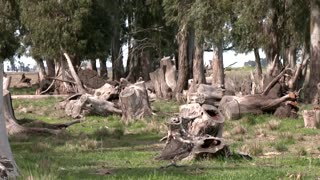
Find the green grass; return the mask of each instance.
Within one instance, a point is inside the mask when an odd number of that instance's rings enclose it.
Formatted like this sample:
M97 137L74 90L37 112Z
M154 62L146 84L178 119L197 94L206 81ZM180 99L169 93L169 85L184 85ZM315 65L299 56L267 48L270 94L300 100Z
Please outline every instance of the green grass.
M154 160L164 146L159 141L167 132L164 120L178 112L178 104L174 102L167 102L161 101L152 103L153 108L156 112L156 116L125 125L118 116L101 117L97 116L91 116L84 118L82 123L74 125L70 127L57 136L21 135L10 137L10 141L14 156L22 174L21 179L31 178L36 179L113 179L197 179L288 179L292 175L302 173L303 179L315 179L320 177L320 158L320 140L317 134L319 130L304 129L302 119L277 119L269 115L254 116L249 114L238 121L225 121L225 140L230 146L231 150L235 152L240 151L252 154L254 159L250 161L239 158L205 160L186 162L184 167L176 168L160 169L159 167L170 163ZM22 100L13 100L13 105L19 122L29 122L33 120L39 120L51 123L65 122L72 119L65 116L63 111L54 110L54 105L59 99L35 100L34 101ZM272 130L268 126L271 121L280 121L279 127ZM230 133L237 127L244 127L246 133ZM32 113L25 113L18 111L24 107L30 109ZM281 155L272 155L266 156L269 152L281 152ZM266 136L259 136L262 132Z

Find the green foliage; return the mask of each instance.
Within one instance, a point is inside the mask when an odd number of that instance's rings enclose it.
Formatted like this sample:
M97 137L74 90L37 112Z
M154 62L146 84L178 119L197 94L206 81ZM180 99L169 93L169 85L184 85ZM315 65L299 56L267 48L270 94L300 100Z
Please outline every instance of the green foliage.
M15 0L0 0L0 53L0 62L4 62L2 61L7 60L10 58L12 58L16 51L19 46L18 35L16 31L18 30L19 24L19 9L18 2Z
M108 12L108 1L83 0L71 1L59 1L53 0L37 1L21 0L21 17L22 23L25 29L25 35L24 42L26 46L31 46L31 55L34 57L59 57L62 50L83 58L91 58L107 52L110 39L110 15Z

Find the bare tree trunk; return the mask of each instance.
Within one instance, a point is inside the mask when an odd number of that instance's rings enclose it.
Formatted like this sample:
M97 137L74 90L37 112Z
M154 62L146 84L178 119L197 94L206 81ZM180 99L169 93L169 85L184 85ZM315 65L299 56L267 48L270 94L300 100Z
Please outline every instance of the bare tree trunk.
M289 47L288 49L287 56L288 64L290 68L295 68L296 66L296 62L297 58L296 53L297 49L294 47Z
M39 82L43 81L44 80L46 75L47 75L45 69L43 61L41 58L35 58L37 65L37 66L39 73Z
M47 74L49 77L54 77L56 75L55 72L55 64L53 59L47 59L46 62L48 71Z
M317 0L310 0L311 4L310 9L311 7L310 28L310 58L310 78L308 86L307 101L310 103L318 104L317 91L318 93L317 85L320 81L320 43L319 45L320 39L320 6Z
M188 45L187 50L188 54L187 52L188 64L189 65L188 68L188 79L192 79L193 78L193 74L194 73L190 72L189 73L190 69L192 69L193 65L194 54L195 46L195 30L192 28L191 28L188 33Z
M108 72L106 64L106 60L102 57L99 58L100 68L100 75L99 73L100 77L108 78Z
M97 71L96 60L94 60L90 59L89 62L89 69L95 71Z
M149 73L150 73L152 69L151 68L151 64L150 60L151 56L150 55L150 51L147 49L146 49L141 52L141 58L142 62L141 66L143 79L145 81L149 81L150 79Z
M122 52L121 48L120 39L120 35L121 27L119 21L120 23L120 10L115 10L115 12L113 16L113 23L114 21L113 29L113 33L111 47L111 53L112 71L112 80L117 80L119 81L121 77L122 77L124 73Z
M181 94L183 90L187 87L188 71L188 61L187 54L188 40L188 36L186 26L188 25L183 25L180 30L178 34L179 53L178 62L179 60L178 71L178 76L177 85L174 91L177 99L179 101L181 100L179 94Z
M198 84L205 84L206 82L204 71L203 54L203 44L201 40L197 40L196 42L195 53L193 61L193 83Z
M0 64L0 157L8 159L10 162L10 164L13 168L7 171L7 175L11 178L15 179L18 175L19 176L18 168L13 157L11 149L9 143L7 133L5 119L4 114L4 110L3 91L3 64ZM0 165L2 164L0 161Z
M213 47L213 53L212 70L212 82L213 86L214 84L220 86L220 87L224 87L224 73L223 56L223 51L222 42L219 43Z
M260 57L259 50L258 48L254 48L255 61L256 65L256 71L257 75L261 81L262 78L262 70L261 61Z

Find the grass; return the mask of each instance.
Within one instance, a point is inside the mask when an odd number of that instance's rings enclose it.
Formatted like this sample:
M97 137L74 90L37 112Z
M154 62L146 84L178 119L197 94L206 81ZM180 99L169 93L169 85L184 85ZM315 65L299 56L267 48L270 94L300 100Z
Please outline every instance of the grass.
M320 158L320 138L317 130L303 128L303 119L277 119L268 115L254 116L249 114L238 121L229 121L225 122L224 130L225 140L230 146L231 150L235 152L239 151L251 154L254 159L250 161L239 158L204 160L187 162L185 167L162 169L158 168L169 163L154 160L164 146L159 141L167 132L164 120L178 112L178 103L161 101L151 104L157 115L147 119L139 120L127 125L121 122L121 117L115 116L105 117L91 116L84 118L84 122L72 126L56 136L22 135L10 137L10 141L14 156L22 174L21 179L127 179L286 179L301 174L303 179L316 179L320 177ZM36 101L20 100L13 100L13 105L19 122L27 123L33 120L39 120L51 123L64 122L72 119L65 116L63 111L54 110L54 105L60 99L49 99ZM25 113L18 110L24 107L31 110L32 113ZM274 129L269 126L275 122L280 123Z

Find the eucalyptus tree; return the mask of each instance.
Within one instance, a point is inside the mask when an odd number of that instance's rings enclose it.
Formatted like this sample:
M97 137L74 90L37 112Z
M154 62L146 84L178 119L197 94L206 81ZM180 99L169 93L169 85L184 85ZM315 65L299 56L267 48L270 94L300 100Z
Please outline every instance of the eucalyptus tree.
M212 63L213 73L212 75L213 79L213 84L216 84L222 87L224 86L224 76L223 57L223 53L224 49L231 49L226 47L230 45L229 36L231 27L230 25L232 14L232 1L230 0L213 1L209 0L196 0L193 4L191 11L191 18L194 23L194 27L200 40L201 40L201 37L205 39L206 42L212 45L213 49L213 59Z
M164 9L162 5L162 0L126 0L124 7L124 12L127 22L124 35L124 39L128 46L128 57L127 62L126 75L129 80L135 80L142 76L144 80L149 80L149 74L159 63L158 59L165 55L170 55L174 52L174 48L172 48L174 43L174 30L171 26L167 26L165 20L163 19L164 13Z
M190 29L191 25L190 15L191 7L195 0L163 0L163 4L165 12L165 18L168 24L174 25L175 23L178 27L178 31L176 36L178 45L178 76L177 85L174 91L178 100L180 100L179 95L187 86L187 82L189 70L188 55L187 57L188 51L188 33Z
M25 41L30 44L32 53L42 57L56 59L56 66L66 67L65 62L62 57L64 55L66 59L71 73L76 82L78 90L81 92L85 92L81 82L77 76L74 67L75 65L79 65L80 61L86 58L96 58L99 56L107 55L108 47L108 42L110 39L110 26L109 1L83 0L72 1L60 0L59 1L53 0L35 1L21 0L21 17L23 25L25 29ZM64 73L64 69L59 72Z
M13 178L13 179L19 175L17 166L14 160L7 136L6 125L4 116L3 105L3 65L3 61L13 57L16 51L19 46L18 38L16 32L19 28L19 16L18 5L15 0L0 0L0 42L0 84L0 158L1 156L0 164L3 168L2 159L8 159L13 168L9 171L6 169L8 177L4 178ZM7 168L6 165L3 165Z

